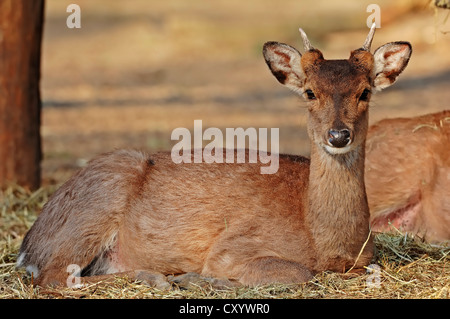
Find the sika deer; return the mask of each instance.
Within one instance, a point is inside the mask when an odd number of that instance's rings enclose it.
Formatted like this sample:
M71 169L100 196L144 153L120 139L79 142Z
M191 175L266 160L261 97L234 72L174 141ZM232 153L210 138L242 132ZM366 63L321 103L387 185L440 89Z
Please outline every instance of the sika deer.
M386 231L393 230L392 226L401 231L418 235L430 242L439 242L450 241L450 111L446 111L410 118L387 119L377 123L370 127L367 140L365 170L366 176L365 180L371 216L372 230L377 231Z
M270 69L279 82L305 97L309 106L308 131L312 146L311 160L298 156L280 155L278 173L270 175L260 174L260 164L174 164L169 153L160 153L150 156L141 152L122 150L103 155L93 160L57 190L25 237L17 263L34 273L35 283L42 285L66 282L68 264L78 264L82 270L81 275L99 276L81 279L88 281L104 278L103 274L122 272L134 278L155 278L154 273L177 274L192 272L215 278L226 278L245 285L304 282L312 278L315 273L328 270L341 272L352 267L360 268L371 262L373 246L369 228L369 212L364 183L365 140L368 128L368 109L371 93L391 85L409 62L411 47L407 42L388 43L370 54L370 45L375 30L373 26L362 48L352 51L348 60L326 60L320 51L312 47L303 31L301 32L306 52L302 55L292 46L271 41L264 45L263 54Z

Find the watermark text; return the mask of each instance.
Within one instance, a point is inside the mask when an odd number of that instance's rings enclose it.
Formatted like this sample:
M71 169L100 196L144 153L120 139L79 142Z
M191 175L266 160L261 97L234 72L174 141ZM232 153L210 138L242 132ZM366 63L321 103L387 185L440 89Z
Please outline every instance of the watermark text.
M177 164L182 163L247 163L258 163L267 164L269 165L260 167L261 174L274 174L278 171L279 165L279 128L270 128L270 152L267 151L268 147L268 128L248 128L244 130L243 128L226 128L225 133L225 149L224 146L224 136L222 132L219 128L210 127L203 131L202 120L194 120L193 140L190 131L186 128L177 128L172 131L171 139L180 141L173 146L171 153L172 161ZM211 141L203 148L203 141Z

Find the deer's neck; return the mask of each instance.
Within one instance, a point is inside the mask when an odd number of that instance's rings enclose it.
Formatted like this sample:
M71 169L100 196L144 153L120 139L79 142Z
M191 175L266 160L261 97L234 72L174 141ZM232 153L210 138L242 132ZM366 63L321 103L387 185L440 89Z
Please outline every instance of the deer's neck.
M309 182L307 220L310 225L317 251L319 264L328 269L332 266L326 263L337 263L336 267L341 269L343 261L353 262L360 251L369 234L369 211L364 182L364 162L365 156L364 144L347 154L331 155L314 144L311 148L311 158Z

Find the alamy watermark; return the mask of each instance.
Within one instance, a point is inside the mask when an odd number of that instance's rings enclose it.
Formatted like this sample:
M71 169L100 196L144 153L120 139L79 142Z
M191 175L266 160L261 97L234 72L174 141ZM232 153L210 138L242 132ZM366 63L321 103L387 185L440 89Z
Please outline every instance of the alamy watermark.
M366 284L368 288L380 288L381 286L381 268L379 265L375 264L370 264L367 268L367 272L369 275L366 280Z
M80 279L81 273L81 268L79 265L75 264L71 264L67 266L66 270L69 274L69 275L66 280L66 283L67 287L72 288L77 288L81 287L81 277Z
M190 131L186 128L177 128L172 131L171 139L180 141L173 146L171 153L172 162L179 164L184 163L246 163L247 159L250 164L254 163L269 164L260 168L261 174L273 174L277 173L279 166L279 128L270 128L270 152L268 152L268 128L260 128L257 130L253 127L245 129L241 128L226 128L225 132L225 136L219 128L209 127L203 133L203 125L202 120L194 120L193 141ZM203 141L212 141L207 144L203 149Z
M72 28L77 28L77 29L81 28L81 9L79 5L75 4L71 4L67 6L66 12L71 13L67 18L66 21L67 28L74 29Z
M380 28L381 26L381 10L379 5L377 4L369 4L366 9L366 12L370 12L373 13L369 15L366 21L367 27L370 28L374 22L376 24L376 28Z
M77 29L81 28L81 7L77 4L71 4L66 7L66 12L71 13L66 20L66 24L69 29L77 28ZM369 4L366 8L366 12L370 14L366 21L368 27L370 28L373 23L375 23L377 28L381 28L381 10L379 4Z

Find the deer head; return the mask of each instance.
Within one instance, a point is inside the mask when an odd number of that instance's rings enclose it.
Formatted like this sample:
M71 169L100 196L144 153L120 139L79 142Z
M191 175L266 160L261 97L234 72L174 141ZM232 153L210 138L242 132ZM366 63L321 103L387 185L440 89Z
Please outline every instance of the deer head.
M379 47L372 55L370 48L375 30L375 23L370 30L366 40L362 47L351 52L348 60L326 60L318 49L312 47L305 33L300 29L305 51L303 55L294 48L286 44L275 42L267 42L264 46L263 53L267 64L273 74L280 83L301 95L307 100L309 113L308 132L313 143L330 154L345 154L363 144L366 137L368 125L368 108L371 94L392 85L408 63L412 51L411 46L408 42L392 42Z

